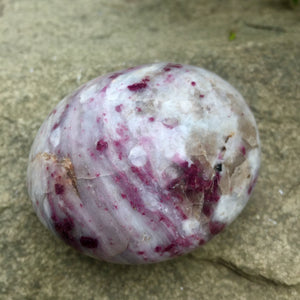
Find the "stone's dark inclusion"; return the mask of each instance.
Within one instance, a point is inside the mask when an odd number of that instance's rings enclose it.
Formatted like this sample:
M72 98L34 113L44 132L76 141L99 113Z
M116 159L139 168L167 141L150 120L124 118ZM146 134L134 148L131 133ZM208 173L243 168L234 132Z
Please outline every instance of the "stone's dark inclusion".
M222 231L225 227L227 225L221 222L210 222L209 225L209 229L211 234L215 235Z
M64 186L60 184L56 183L55 186L55 193L58 195L60 195L64 193Z
M215 166L215 170L218 172L222 172L222 164L218 164Z
M73 236L72 232L74 228L74 223L70 217L67 217L62 220L58 220L58 218L54 215L52 216L54 228L60 237L67 243L74 246L78 249L77 244L78 246L78 242L76 242L74 237ZM98 247L98 240L94 238L85 236L81 236L79 240L80 243L82 247L93 249Z
M81 236L80 241L80 243L83 247L93 249L93 248L97 248L98 244L98 240L94 238L91 237Z
M135 83L131 85L127 86L127 87L130 91L135 92L145 89L148 85L148 84L146 83L150 81L149 77L145 77L145 78L140 81L142 82Z
M53 220L54 218L54 227L59 236L67 243L69 244L73 244L74 242L74 238L71 233L74 227L74 224L71 218L66 218L62 220L58 221L56 217L52 217Z
M181 64L174 64L170 63L166 65L163 70L166 72L168 72L175 68L175 69L179 69L183 67Z
M102 139L98 141L96 147L97 151L102 152L104 152L108 147L108 143Z

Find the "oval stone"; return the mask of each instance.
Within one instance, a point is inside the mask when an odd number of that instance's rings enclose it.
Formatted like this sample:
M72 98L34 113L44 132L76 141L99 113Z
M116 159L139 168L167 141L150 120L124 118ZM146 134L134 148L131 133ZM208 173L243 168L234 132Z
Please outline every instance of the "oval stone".
M240 94L230 84L211 72L194 66L169 63L157 63L132 68L103 76L88 82L60 102L47 118L39 130L31 149L27 176L29 193L36 213L42 223L57 236L76 249L90 256L116 263L134 264L158 262L182 255L204 244L233 221L246 205L256 181L260 163L260 142L254 117Z

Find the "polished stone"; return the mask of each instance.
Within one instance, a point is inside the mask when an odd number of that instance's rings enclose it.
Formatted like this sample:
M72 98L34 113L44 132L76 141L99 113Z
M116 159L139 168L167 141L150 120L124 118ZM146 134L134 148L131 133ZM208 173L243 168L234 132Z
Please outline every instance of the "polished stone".
M182 255L202 245L232 222L246 205L257 179L260 162L260 148L258 132L254 118L243 98L232 86L213 73L197 67L171 63L157 63L115 72L95 79L85 84L60 102L52 111L40 129L31 149L28 171L28 189L37 214L43 224L67 243L85 254L108 261L122 263L143 263L158 262Z

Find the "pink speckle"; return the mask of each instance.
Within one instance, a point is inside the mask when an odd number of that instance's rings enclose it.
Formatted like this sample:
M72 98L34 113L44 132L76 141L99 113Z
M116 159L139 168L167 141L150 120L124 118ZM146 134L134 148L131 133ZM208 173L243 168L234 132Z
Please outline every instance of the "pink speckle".
M121 146L121 142L117 140L118 141L114 141L114 145L117 147L120 147Z
M134 92L142 90L146 88L147 87L147 83L145 82L138 82L140 83L136 83L128 86L127 87L129 90Z
M191 84L193 86L197 85L196 84L196 82L192 81Z
M248 194L250 195L255 185L256 185L257 177L255 177L253 181L251 183L248 189Z
M127 197L126 194L121 193L121 197L124 199L128 198Z
M157 246L155 248L155 252L161 252L162 248L163 247Z
M142 112L142 109L140 107L136 107L136 111L138 112Z
M204 98L206 96L202 94L201 93L199 97L202 98Z
M118 134L119 135L122 137L124 136L124 129L122 127L118 127L117 129L116 127L116 131Z
M100 176L100 173L97 173L95 174L97 178L98 177Z
M56 183L58 184L55 184L55 193L58 195L60 195L64 193L64 186L60 184Z
M54 130L60 125L57 123L55 123L53 126L52 130Z
M155 118L153 117L151 117L147 120L149 120L149 122L154 122Z
M150 77L148 76L147 76L141 81L144 82L149 82L150 81Z
M108 143L102 139L98 141L96 147L97 151L101 152L101 153L105 151L108 147Z
M166 73L167 72L171 70L173 68L178 68L176 69L182 68L182 65L180 64L174 64L170 63L166 65L163 69Z
M205 240L204 239L200 239L198 244L200 245L198 246L201 246L205 244Z
M101 89L100 93L106 93L106 91L108 87L108 85L107 85Z
M166 80L165 78L164 83L172 83L175 79L175 78L172 74L168 74Z
M120 177L122 176L117 175L115 177L114 175L114 180L116 183L120 182L122 178Z
M246 153L246 149L243 145L240 149L241 152L245 157Z
M164 252L169 252L175 247L177 246L173 243L164 248Z
M52 218L54 222L54 227L56 231L61 237L63 240L69 244L71 244L74 242L74 238L71 233L72 229L74 228L74 224L73 220L69 217L62 220L58 220L58 217L55 215L53 215Z
M80 243L83 247L88 248L92 248L90 249L97 248L98 244L98 240L94 238L90 237L81 236L80 241Z
M118 104L115 108L115 109L117 112L121 112L123 107L123 106L121 103L119 106Z
M211 234L215 235L222 231L225 227L226 224L220 222L214 221L216 222L210 222L209 225L209 229Z

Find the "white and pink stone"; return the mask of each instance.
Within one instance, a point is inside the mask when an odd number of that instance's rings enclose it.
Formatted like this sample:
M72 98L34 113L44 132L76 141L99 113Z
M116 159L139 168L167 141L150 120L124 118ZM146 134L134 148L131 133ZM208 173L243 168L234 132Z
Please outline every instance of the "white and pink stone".
M50 114L38 132L30 152L28 172L28 188L36 213L44 225L68 244L90 256L111 262L133 264L158 262L184 254L204 244L236 218L246 204L256 182L260 161L260 146L258 133L254 117L240 94L230 85L215 74L194 66L166 63L159 63L132 68L100 77L90 81L62 100Z

